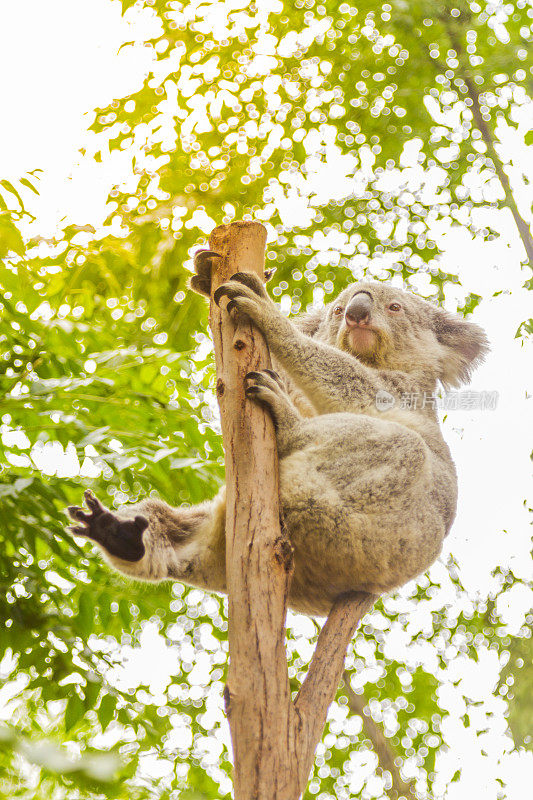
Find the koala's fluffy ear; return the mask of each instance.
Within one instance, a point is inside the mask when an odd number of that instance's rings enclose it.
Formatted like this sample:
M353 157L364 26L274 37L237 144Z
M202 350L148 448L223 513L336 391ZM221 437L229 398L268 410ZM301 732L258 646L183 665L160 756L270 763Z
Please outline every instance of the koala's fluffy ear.
M456 387L469 381L473 371L483 360L489 349L489 344L485 333L481 327L474 323L467 320L461 316L438 309L434 315L433 326L437 340L444 350L441 362L442 366L440 379L445 387L451 386Z
M326 316L325 308L316 308L309 312L306 312L294 318L294 322L303 333L313 338L317 333Z

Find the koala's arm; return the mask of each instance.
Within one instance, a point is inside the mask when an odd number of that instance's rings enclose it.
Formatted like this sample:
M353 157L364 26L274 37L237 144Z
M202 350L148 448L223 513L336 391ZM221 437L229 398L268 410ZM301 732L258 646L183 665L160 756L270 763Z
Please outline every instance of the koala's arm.
M213 500L191 508L187 507L174 508L159 500L148 498L137 504L123 506L115 511L106 508L88 489L84 494L88 511L76 506L68 507L68 513L77 524L69 529L72 533L92 540L99 546L107 561L119 571L135 579L150 581L177 579L194 586L217 591L225 591L225 547L224 536L225 514L225 498L223 493Z
M222 296L229 297L228 310L236 308L248 315L264 334L269 348L294 382L311 400L319 413L353 410L354 406L362 409L374 403L376 391L383 386L378 373L351 356L336 348L303 333L288 319L282 315L266 293L260 280L250 273L239 273L215 291L215 301L219 302Z

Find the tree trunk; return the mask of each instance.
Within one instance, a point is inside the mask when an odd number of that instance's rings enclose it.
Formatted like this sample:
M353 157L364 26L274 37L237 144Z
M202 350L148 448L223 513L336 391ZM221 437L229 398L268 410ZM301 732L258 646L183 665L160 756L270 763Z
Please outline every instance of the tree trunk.
M229 632L230 664L224 699L233 739L235 799L293 797L294 774L285 768L289 744L284 739L284 732L289 730L290 696L284 642L284 625L289 582L292 568L292 548L280 530L277 456L273 424L268 413L244 396L244 378L249 371L271 367L268 351L263 337L247 318L231 318L212 302L210 321L214 339L217 374L217 390L226 456L226 550L229 603ZM236 272L244 270L263 276L266 230L258 223L237 222L214 230L210 238L210 248L225 257L217 261L211 292Z
M291 700L285 650L285 619L292 568L292 546L280 526L277 458L273 425L268 413L244 396L244 378L249 371L270 367L270 357L263 337L247 318L222 311L211 301L210 322L214 340L217 375L217 390L226 456L226 540L230 665L224 694L234 753L234 800L298 800L305 787L317 744L342 672L346 648L360 619L376 598L363 594L338 599L321 633L307 677L295 702ZM212 276L212 291L238 271L251 271L263 276L266 231L261 224L251 222L238 222L216 228L210 236L210 248L222 255Z

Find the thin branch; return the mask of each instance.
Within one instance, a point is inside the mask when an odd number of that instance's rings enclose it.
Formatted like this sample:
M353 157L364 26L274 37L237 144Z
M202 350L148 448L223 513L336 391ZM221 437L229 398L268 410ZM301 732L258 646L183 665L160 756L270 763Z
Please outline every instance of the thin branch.
M345 669L343 673L344 689L348 699L348 706L351 712L360 716L363 722L363 728L366 735L371 742L378 759L381 770L390 772L392 783L392 787L388 795L395 800L400 797L404 797L408 800L418 800L412 784L404 781L396 764L397 755L394 751L390 742L384 734L382 729L372 718L369 714L365 714L366 698L362 695L358 695L352 690L349 673Z
M340 597L335 602L319 636L308 672L294 703L296 712L300 719L302 731L302 746L308 750L302 753L302 767L312 759L316 745L320 738L325 722L328 709L336 693L343 670L346 650L356 628L363 617L376 601L377 597L368 593L358 592Z
M480 132L501 184L505 195L505 202L512 214L530 264L533 268L533 238L529 226L521 215L515 200L508 176L501 160L495 148L493 137L481 111L478 92L470 77L463 76L472 105L472 112L476 125Z
M469 68L464 63L464 49L456 31L451 26L444 24L451 44L462 62L458 74L464 82L467 88L467 93L472 105L472 114L477 127L487 148L487 152L493 163L495 171L504 191L506 205L511 211L519 234L525 249L529 263L533 268L533 238L528 224L521 215L513 195L513 191L502 161L495 148L494 136L482 114L479 98L479 93L472 78Z

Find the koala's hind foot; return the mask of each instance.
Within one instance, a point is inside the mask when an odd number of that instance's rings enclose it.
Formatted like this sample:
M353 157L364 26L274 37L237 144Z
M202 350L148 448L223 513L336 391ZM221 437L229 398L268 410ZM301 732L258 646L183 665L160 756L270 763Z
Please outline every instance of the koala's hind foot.
M88 489L84 494L85 501L90 513L85 512L82 508L75 506L68 507L68 512L72 519L83 525L70 526L69 530L76 535L87 537L97 542L111 555L126 561L134 562L140 560L144 555L143 533L148 526L148 522L143 516L139 515L132 520L122 520L102 504Z
M281 456L290 449L290 444L294 439L294 432L301 420L301 416L293 404L279 375L274 370L265 370L260 372L249 372L245 379L247 384L245 391L247 397L253 401L263 403L267 405L274 421L279 452Z

